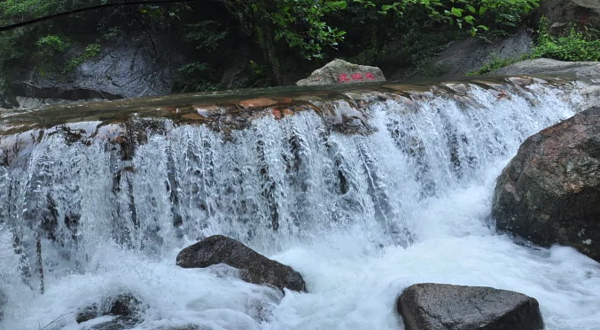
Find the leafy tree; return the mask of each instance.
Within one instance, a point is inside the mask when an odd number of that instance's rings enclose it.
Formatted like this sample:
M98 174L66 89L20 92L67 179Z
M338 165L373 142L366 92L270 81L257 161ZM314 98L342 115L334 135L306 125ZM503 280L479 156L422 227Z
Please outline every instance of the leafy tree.
M236 40L251 40L260 57L252 55L253 71L270 76L271 83L282 84L284 73L300 63L305 67L316 65L332 57L354 57L361 62L374 63L395 57L404 58L405 64L414 64L422 61L439 49L449 40L464 35L477 35L487 38L502 36L519 24L523 16L538 5L539 0L266 0L222 0L218 1L198 0L132 0L126 1L110 0L0 0L0 24L5 26L31 20L37 24L24 23L21 28L3 32L8 28L0 26L0 71L8 62L32 59L31 50L40 57L66 52L74 42L87 44L88 51L69 61L68 67L76 66L99 51L99 39L115 37L123 29L136 29L147 36L152 43L152 32L172 29L197 50L199 58L182 68L182 72L192 77L199 72L216 77L223 60L221 54L235 45ZM71 33L96 25L99 35L89 40L81 40L83 36ZM216 81L208 81L197 85L213 88ZM217 15L204 15L208 8Z

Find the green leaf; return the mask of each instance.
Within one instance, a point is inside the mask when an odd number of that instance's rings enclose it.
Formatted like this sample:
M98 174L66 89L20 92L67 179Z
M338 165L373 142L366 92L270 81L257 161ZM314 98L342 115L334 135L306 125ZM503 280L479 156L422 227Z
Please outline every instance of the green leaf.
M382 5L381 10L385 12L387 12L388 11L394 7L394 5Z
M451 10L452 14L457 17L459 18L463 16L462 15L463 10L458 8L452 7Z

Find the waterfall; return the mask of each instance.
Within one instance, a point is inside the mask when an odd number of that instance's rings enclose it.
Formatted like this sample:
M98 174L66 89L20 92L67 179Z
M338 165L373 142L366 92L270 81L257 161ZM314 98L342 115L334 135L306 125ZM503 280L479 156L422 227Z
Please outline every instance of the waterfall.
M573 114L582 100L575 90L539 83L526 86L507 84L500 90L474 84L466 85L466 91L424 92L417 98L386 98L362 104L351 99L313 102L313 108L279 119L272 115L255 119L248 127L235 130L217 130L207 125L187 125L168 118L131 117L128 126L135 142L128 146L108 138L117 127L98 122L75 123L0 136L0 254L4 267L0 273L0 289L9 297L8 308L16 315L3 322L25 329L38 329L36 321L46 324L62 314L72 312L77 302L86 300L81 291L92 297L123 286L150 294L133 282L155 288L160 276L175 276L174 253L188 244L217 233L238 239L264 254L293 261L309 256L325 244L338 244L368 260L381 260L394 251L411 267L410 253L434 242L451 239L501 241L494 243L524 259L539 263L537 251L517 246L495 235L488 208L493 179L526 137ZM335 326L318 317L319 322L303 321L294 324L293 318L302 319L302 312L289 311L308 302L312 294L288 294L267 319L255 324L238 315L246 312L242 307L219 300L217 290L226 290L220 283L214 291L205 289L178 308L193 310L215 324L211 329L329 329L333 328L360 329L352 314ZM364 115L368 131L344 132L323 117L326 107L338 113L349 106ZM164 301L146 297L152 309L141 329L156 329L178 317L159 307L178 299L165 291ZM196 308L202 296L211 298L220 309L220 313L207 313L208 307ZM388 327L401 329L387 310L375 312ZM50 329L80 329L68 315ZM235 283L239 292L264 298L264 294L246 284ZM20 311L32 301L36 304L55 304L48 310ZM561 324L552 308L544 310L551 328L554 323ZM154 271L147 265L161 265L147 278L126 267ZM478 196L477 203L460 201L467 191ZM319 279L309 276L309 289L320 291ZM196 280L210 283L209 272L196 272ZM182 314L178 316L198 323L198 314ZM42 297L36 292L44 280L47 291ZM177 273L183 284L193 275ZM296 267L306 270L310 261L300 261ZM342 262L348 258L344 253L331 263ZM591 329L583 320L576 329ZM87 138L73 137L74 132L82 132ZM228 323L230 319L244 319L242 323ZM241 294L229 292L235 301ZM600 302L597 294L588 301ZM446 272L452 282L451 267ZM340 304L351 303L330 298ZM509 282L500 280L499 287Z

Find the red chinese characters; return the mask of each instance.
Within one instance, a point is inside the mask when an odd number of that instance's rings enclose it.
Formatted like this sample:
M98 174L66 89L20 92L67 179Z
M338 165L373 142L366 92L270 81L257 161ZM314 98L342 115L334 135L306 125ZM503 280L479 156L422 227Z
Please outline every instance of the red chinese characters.
M352 80L363 80L363 77L361 73L353 73L351 77L352 77Z
M375 77L373 73L367 72L369 73L365 73L365 77L368 79L373 80L375 80Z
M350 74L346 73L342 73L338 78L338 83L341 83L353 81L361 81L365 79L374 80L375 80L375 77L373 73L369 72L365 73L354 73Z
M348 77L348 74L344 73L339 76L338 83L341 83L351 81Z

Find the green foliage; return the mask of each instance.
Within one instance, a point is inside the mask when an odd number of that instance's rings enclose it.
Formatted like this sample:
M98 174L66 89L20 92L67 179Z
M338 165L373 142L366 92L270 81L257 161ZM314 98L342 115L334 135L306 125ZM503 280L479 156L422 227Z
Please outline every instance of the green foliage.
M29 55L32 60L38 59L37 70L41 75L45 75L51 72L59 70L54 61L68 51L70 44L64 37L51 34L39 38L36 43L36 50Z
M20 21L58 13L76 8L107 3L106 0L97 1L93 0L5 0L0 3L0 11L2 18L0 21L4 22L9 21Z
M261 87L265 87L269 86L269 81L268 66L259 64L251 60L250 63L250 76L248 80L244 85L251 88Z
M221 89L218 83L211 81L210 77L214 76L212 73L212 68L209 63L195 61L182 66L179 70L179 77L175 84L175 89L182 92L192 92L215 91Z
M61 37L57 35L47 35L42 37L38 40L36 44L38 48L38 51L41 56L45 56L49 57L58 55L63 53L68 50L70 46L69 42L66 41Z
M0 72L16 61L36 63L41 58L65 59L57 66L64 72L72 70L101 52L101 43L135 30L141 38L167 31L171 35L179 35L189 46L193 55L191 62L179 70L181 91L193 91L219 88L220 78L233 59L251 64L243 70L250 75L247 86L262 86L283 81L280 76L292 70L306 71L310 61L321 63L333 57L354 58L363 63L381 65L416 65L427 69L426 62L442 50L448 41L471 35L489 38L506 35L519 24L524 16L539 4L539 0L279 0L223 0L196 3L118 7L110 10L78 14L67 18L45 22L0 35ZM0 24L6 24L117 0L0 0ZM70 45L87 45L82 54L75 54ZM235 57L236 49L248 50L248 55ZM85 33L79 33L82 27L87 29ZM432 73L444 68L432 68ZM88 36L94 29L98 34Z
M228 30L222 27L219 22L212 20L205 20L186 25L186 31L183 39L194 44L196 49L202 49L212 53L218 48L220 44L228 35Z
M468 76L481 75L491 72L512 64L532 57L529 55L523 55L525 56L517 57L503 58L497 56L480 68L476 70L471 71L467 73Z
M71 71L86 61L93 58L98 56L101 51L101 45L97 42L88 44L85 48L83 53L79 55L72 57L68 60L66 65L63 71L67 72Z
M556 37L548 33L547 26L547 19L543 18L541 22L537 44L533 51L533 57L546 57L559 60L572 61L600 61L600 40L597 33L588 30L578 31L575 27L571 27L566 35Z
M290 49L294 49L303 57L307 59L322 58L324 47L336 47L343 39L344 31L335 27L328 25L324 19L325 15L341 11L347 8L347 1L319 0L285 0L248 2L244 0L229 0L228 9L238 18L242 25L248 26L252 30L260 29L264 30L266 26L272 26L273 32L273 38L275 42L283 41ZM266 39L258 42L266 43Z
M587 29L577 30L574 26L567 30L567 33L561 36L553 36L548 31L548 21L544 16L540 21L540 25L538 33L538 37L531 53L515 58L504 58L496 57L491 61L479 69L469 72L468 75L479 75L494 71L501 68L522 60L545 57L566 61L600 61L600 39L598 33Z
M483 32L492 35L503 35L509 30L515 28L524 16L539 5L539 0L408 0L391 2L384 0L353 0L353 2L362 4L366 8L377 8L379 13L385 15L392 14L401 19L410 17L406 14L416 11L423 11L429 19L438 22L445 22L451 26L455 26L462 30L466 30L473 36Z

